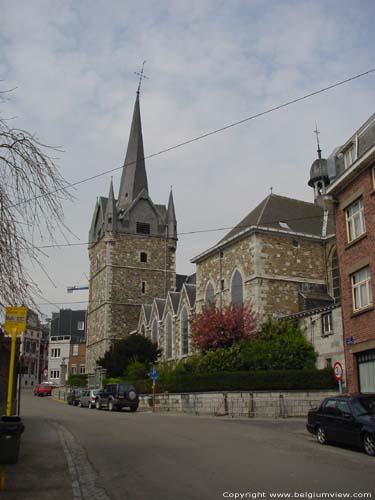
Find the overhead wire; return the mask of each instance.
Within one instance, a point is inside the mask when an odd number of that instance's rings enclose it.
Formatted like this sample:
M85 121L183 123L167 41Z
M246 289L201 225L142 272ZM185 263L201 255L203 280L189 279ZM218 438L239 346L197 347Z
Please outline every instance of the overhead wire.
M363 72L355 75L335 83L286 102L250 116L232 123L197 136L143 157L143 160L150 159L193 143L204 139L242 124L271 113L291 105L302 101L312 97L360 78L375 72L375 67ZM11 205L7 208L13 208L65 190L109 174L135 163L135 160L93 175L71 183L67 183L65 186L37 196L18 202L17 204Z

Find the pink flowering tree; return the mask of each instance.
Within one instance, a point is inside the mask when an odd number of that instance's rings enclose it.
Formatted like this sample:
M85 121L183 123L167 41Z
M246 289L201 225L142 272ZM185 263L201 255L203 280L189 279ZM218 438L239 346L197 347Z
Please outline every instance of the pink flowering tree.
M205 310L201 313L195 315L191 322L192 340L193 345L199 350L204 352L222 347L228 347L242 340L249 340L254 337L257 331L257 323L255 314L252 310L244 308L238 308L232 305L221 309L213 307Z

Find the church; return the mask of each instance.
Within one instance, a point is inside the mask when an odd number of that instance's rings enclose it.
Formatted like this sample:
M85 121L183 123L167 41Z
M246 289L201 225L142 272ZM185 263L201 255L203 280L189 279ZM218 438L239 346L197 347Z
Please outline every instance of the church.
M142 304L151 303L154 297L166 297L168 291L176 288L176 267L177 225L172 190L167 205L154 203L149 193L144 154L140 107L140 93L138 88L134 108L128 144L117 199L115 196L113 182L110 183L108 196L99 198L96 204L89 233L89 250L90 272L86 369L88 373L93 373L97 362L111 347L113 341L128 335L137 328Z
M340 316L340 289L338 279L335 238L330 209L324 205L325 189L330 182L329 165L323 158L318 144L318 157L311 166L309 184L314 191L314 204L271 193L245 216L225 237L212 247L203 251L190 261L196 265L196 274L189 276L176 275L177 224L172 190L167 205L153 203L149 193L144 154L138 87L131 125L128 145L117 198L111 180L108 197L100 197L96 204L89 234L90 277L87 346L87 373L93 373L98 361L116 340L137 332L147 337L161 348L161 360L176 360L185 358L194 352L191 342L190 319L194 314L214 305L219 308L232 304L242 307L252 307L259 321L269 318L293 317L301 321L320 322L332 327L332 309ZM319 365L326 365L328 360L342 355L342 323L337 321L333 338L331 329L319 345L320 352ZM314 311L314 319L307 311Z

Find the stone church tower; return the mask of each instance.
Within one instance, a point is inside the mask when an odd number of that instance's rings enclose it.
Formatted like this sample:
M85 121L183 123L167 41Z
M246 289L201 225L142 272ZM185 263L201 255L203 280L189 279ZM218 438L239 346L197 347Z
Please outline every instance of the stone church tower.
M168 291L176 287L176 266L175 257L177 242L177 226L172 191L169 197L168 206L154 204L149 194L145 164L138 89L135 103L128 145L117 200L115 199L113 185L111 180L108 197L100 197L96 203L89 235L90 282L89 293L87 348L87 373L93 373L97 361L111 346L113 340L126 336L137 328L140 310L143 303L151 303L154 297L166 297Z

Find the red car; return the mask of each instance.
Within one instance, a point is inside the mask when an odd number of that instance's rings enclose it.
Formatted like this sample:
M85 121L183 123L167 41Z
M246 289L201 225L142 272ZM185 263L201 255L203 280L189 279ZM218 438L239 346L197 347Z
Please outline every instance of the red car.
M51 396L52 394L52 389L51 385L47 384L38 384L34 389L34 396Z

